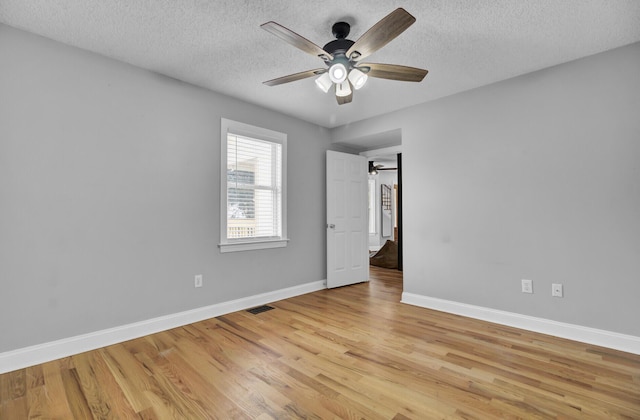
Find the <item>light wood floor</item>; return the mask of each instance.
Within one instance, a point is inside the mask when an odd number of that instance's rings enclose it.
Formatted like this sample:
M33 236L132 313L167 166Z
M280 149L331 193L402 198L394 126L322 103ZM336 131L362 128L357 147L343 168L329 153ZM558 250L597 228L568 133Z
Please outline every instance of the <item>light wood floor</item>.
M372 267L372 282L333 290L317 292L273 303L276 309L256 315L239 312L44 364L0 375L0 419L55 418L65 419L140 418L232 419L241 418L397 419L466 418L640 418L640 356L615 351L415 307L399 303L402 284L400 272Z

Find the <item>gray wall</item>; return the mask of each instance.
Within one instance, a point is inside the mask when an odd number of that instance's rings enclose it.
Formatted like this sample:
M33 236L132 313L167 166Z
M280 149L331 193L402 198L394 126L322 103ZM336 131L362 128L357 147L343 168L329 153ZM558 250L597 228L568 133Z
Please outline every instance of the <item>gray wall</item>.
M185 84L144 70L0 25L0 232L0 352L293 286L325 279L325 230L324 153L331 145L328 130L271 111ZM224 117L288 133L288 231L291 241L287 248L226 254L219 254L220 117ZM204 274L204 287L196 290L193 285L194 274Z
M404 291L412 293L617 332L640 336L640 113L640 43L635 44L460 94L331 131L335 142L400 128L402 132L404 198ZM520 293L520 278L534 280L534 295ZM555 282L564 284L565 299L551 298L551 286Z

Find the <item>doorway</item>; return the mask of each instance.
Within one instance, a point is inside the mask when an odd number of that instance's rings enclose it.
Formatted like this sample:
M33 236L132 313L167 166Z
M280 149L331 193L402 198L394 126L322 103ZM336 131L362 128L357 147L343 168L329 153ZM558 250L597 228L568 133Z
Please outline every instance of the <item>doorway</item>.
M369 224L369 240L370 262L372 267L374 266L402 271L403 267L402 250L403 243L402 236L402 158L400 146L386 148L367 151L359 153L368 158L369 178L368 210Z

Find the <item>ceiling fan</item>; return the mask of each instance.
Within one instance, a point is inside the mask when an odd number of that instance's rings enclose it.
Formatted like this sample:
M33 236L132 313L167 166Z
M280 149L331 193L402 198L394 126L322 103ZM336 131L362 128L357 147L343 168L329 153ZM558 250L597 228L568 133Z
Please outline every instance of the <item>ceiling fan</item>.
M392 170L397 170L397 168L387 168L383 167L386 165L379 164L375 164L375 162L374 161L370 161L368 162L369 168L368 172L371 176L372 175L378 174L379 171Z
M350 103L353 98L353 90L359 90L366 82L368 77L372 77L400 81L420 82L427 75L427 70L411 67L391 64L369 63L360 63L360 60L365 58L384 46L403 32L417 20L403 8L398 8L378 22L365 33L355 42L346 38L350 31L350 25L345 22L338 22L333 25L332 31L336 39L328 43L322 48L287 28L272 21L266 23L260 26L281 39L305 52L318 57L323 60L328 68L320 68L301 72L263 82L266 86L274 86L307 78L317 76L316 83L326 94L334 84L336 99L339 105Z

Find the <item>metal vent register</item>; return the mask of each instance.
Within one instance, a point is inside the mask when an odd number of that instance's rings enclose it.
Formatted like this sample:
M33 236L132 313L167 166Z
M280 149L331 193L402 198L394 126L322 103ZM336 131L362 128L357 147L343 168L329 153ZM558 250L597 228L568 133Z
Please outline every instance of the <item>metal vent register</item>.
M255 315L256 314L257 314L271 310L276 308L266 305L262 305L264 306L259 306L254 308L248 309L247 312L249 312Z

